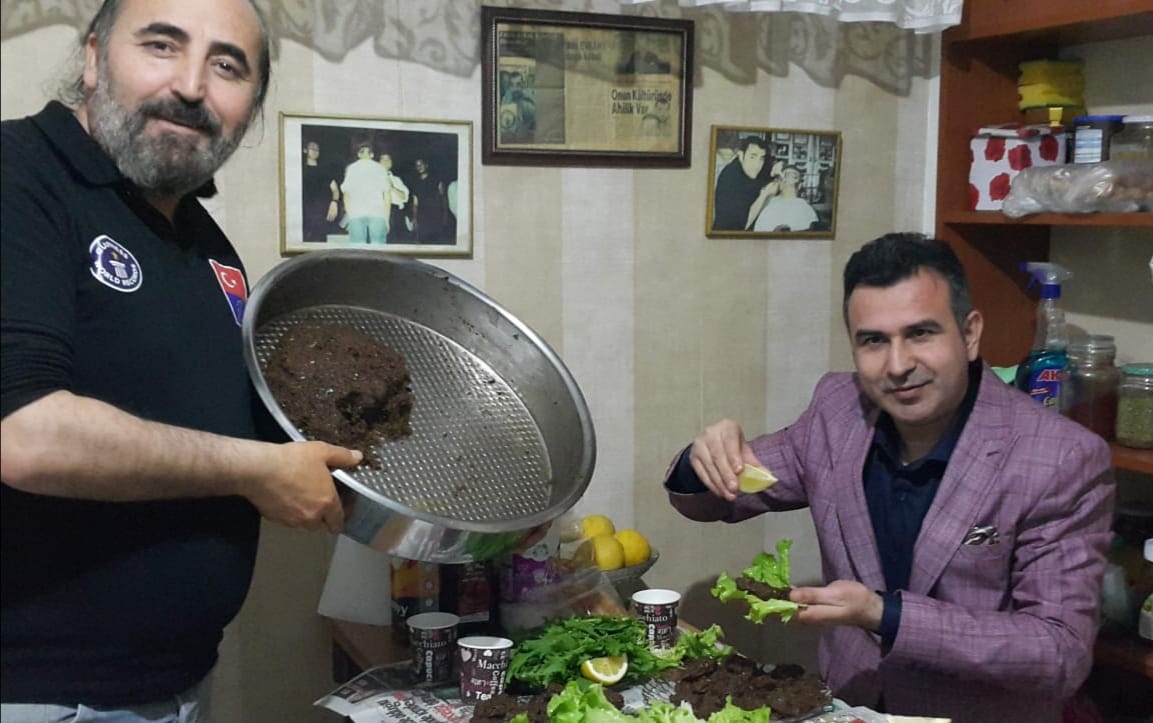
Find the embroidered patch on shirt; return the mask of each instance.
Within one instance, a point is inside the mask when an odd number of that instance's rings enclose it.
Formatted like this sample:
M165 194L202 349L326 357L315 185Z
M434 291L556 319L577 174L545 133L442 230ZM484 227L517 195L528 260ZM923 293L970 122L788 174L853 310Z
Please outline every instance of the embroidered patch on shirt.
M245 279L242 272L237 268L224 265L212 259L208 259L222 290L230 306L237 325L242 324L247 298L247 291Z
M107 235L97 236L90 244L89 249L91 264L90 272L97 281L117 291L128 293L138 290L142 283L142 273L139 263L130 251Z

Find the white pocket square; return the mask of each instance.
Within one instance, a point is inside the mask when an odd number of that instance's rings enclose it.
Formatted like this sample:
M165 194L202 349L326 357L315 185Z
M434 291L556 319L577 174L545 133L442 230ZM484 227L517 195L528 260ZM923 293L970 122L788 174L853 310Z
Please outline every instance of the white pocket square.
M999 535L995 526L981 526L975 525L968 532L962 542L963 545L994 545L999 543Z

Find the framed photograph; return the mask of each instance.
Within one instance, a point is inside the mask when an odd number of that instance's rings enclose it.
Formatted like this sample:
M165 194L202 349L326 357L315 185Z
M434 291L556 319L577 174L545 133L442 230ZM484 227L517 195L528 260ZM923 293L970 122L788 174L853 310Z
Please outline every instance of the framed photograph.
M482 6L482 159L485 164L661 167L686 167L690 165L693 50L693 21L600 14L548 11Z
M839 132L721 126L711 127L710 172L708 176L706 231L707 237L831 238L835 236L837 195L840 171L841 137Z
M280 118L281 253L290 254L328 248L368 246L385 252L421 256L469 256L472 252L472 123L463 121L405 120L281 113Z

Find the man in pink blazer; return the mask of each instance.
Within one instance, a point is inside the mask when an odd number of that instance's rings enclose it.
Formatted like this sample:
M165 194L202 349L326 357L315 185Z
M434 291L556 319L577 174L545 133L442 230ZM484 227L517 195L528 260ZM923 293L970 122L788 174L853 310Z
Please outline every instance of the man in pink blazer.
M794 620L826 627L819 649L821 672L836 695L850 703L898 714L951 717L955 723L1057 722L1063 706L1088 675L1099 617L1100 586L1109 539L1114 489L1109 448L1102 439L1003 383L978 357L983 318L971 305L961 266L947 244L912 234L889 234L863 246L846 265L844 314L857 373L830 373L820 379L808 408L793 425L746 442L739 425L727 419L710 426L673 462L665 482L673 506L692 520L737 522L770 511L810 507L818 536L825 586L793 589L791 600L805 604ZM744 463L768 467L780 481L762 493L738 494L737 476Z

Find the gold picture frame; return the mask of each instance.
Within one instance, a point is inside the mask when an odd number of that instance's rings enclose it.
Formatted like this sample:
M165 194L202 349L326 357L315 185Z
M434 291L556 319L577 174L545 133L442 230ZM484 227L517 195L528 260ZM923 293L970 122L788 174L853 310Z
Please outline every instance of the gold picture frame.
M483 6L482 11L482 162L486 164L663 167L688 167L690 163L693 50L693 21L685 20Z
M280 112L280 208L281 254L294 254L320 249L365 247L402 255L470 257L473 233L472 122L463 121L393 119Z
M835 237L841 151L841 133L833 131L763 128L713 125L711 129L710 157L705 228L706 236L716 238L800 238L829 239Z

